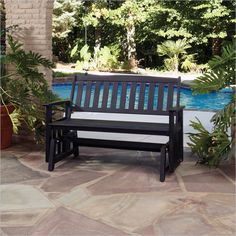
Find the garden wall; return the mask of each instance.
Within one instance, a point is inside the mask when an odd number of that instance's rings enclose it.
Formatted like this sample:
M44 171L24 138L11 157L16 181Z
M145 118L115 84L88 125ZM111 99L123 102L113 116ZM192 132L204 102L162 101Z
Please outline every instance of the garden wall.
M20 39L24 46L24 50L31 50L39 53L48 59L52 59L52 16L53 6L54 0L5 0L6 16L6 27L18 25L20 29L17 33L17 37ZM52 74L51 70L44 70L43 72L50 85L52 81Z

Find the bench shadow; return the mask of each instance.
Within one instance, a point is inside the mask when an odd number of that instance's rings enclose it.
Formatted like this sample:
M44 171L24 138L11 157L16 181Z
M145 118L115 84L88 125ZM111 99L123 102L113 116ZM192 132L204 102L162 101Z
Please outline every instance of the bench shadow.
M82 150L79 157L74 158L73 155L67 158L54 170L58 169L62 170L63 169L72 169L85 168L89 170L96 170L96 171L113 168L117 168L129 166L137 167L140 166L149 168L153 168L159 170L160 162L160 153L137 151L124 150L106 149L98 150L98 148L90 148L88 152Z

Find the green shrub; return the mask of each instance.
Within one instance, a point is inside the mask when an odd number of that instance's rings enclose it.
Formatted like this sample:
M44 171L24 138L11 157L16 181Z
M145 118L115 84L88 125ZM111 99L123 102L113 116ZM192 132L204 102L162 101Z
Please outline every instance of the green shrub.
M75 73L69 72L65 72L57 71L53 71L53 76L54 78L61 77L67 77L72 75Z
M187 42L185 39L180 39L176 41L168 40L164 42L160 45L157 48L157 53L161 56L166 56L169 58L164 59L164 63L166 67L167 70L175 71L178 72L180 63L184 55L187 53L186 50L187 49L191 47Z
M119 53L113 47L114 53L114 55L112 51L109 47L105 46L103 47L92 55L89 51L89 49L88 45L84 45L80 50L79 52L80 58L76 63L76 69L78 70L87 69L106 69L117 68L119 64L117 57L115 53ZM78 54L78 47L77 45L72 49L71 53L71 57L72 57L77 54Z
M98 51L97 62L97 66L99 69L106 68L114 68L117 64L118 61L117 60L116 56L112 54L111 50L107 47L105 46Z
M212 117L211 121L213 124L213 129L210 133L203 127L199 120L196 122L192 121L191 125L198 133L190 133L189 135L191 142L189 145L191 148L193 153L197 154L199 160L198 162L212 166L217 166L223 158L235 157L235 127L236 123L235 119L236 111L235 105L236 97L234 92L231 101L223 109L219 111ZM193 82L192 88L195 93L206 93L219 90L235 84L235 58L236 60L235 46L232 44L223 48L221 56L214 56L209 62L210 70L195 80Z
M43 57L39 54L31 51L27 52L22 49L22 45L10 35L8 35L7 39L10 49L6 55L1 55L1 62L5 65L13 65L16 70L11 73L6 73L1 76L1 84L0 88L1 92L0 96L1 100L1 104L6 105L11 104L15 107L15 111L10 116L13 126L15 132L17 132L20 126L25 126L34 134L35 140L39 142L43 140L45 124L45 110L42 104L59 99L49 88L43 74L39 71L39 67L42 67L50 69L54 66L52 62Z

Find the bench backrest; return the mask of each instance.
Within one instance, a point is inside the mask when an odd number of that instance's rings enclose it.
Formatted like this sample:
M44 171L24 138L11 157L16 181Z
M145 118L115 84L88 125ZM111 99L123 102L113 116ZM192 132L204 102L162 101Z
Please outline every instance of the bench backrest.
M180 78L171 78L137 75L76 75L72 85L71 96L71 100L74 105L73 110L76 110L90 112L101 112L120 113L143 114L164 115L168 115L168 109L172 107L179 106L180 98Z

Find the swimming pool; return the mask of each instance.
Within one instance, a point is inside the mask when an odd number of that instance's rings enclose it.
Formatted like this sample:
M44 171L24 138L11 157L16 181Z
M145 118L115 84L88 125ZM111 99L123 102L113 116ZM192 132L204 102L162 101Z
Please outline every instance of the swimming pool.
M207 94L197 95L193 95L191 89L187 88L181 88L181 94L180 101L181 105L185 106L185 109L209 110L217 110L221 109L227 104L228 104L231 98L232 92L227 90L222 91L218 92L214 92ZM68 83L63 83L65 84L53 84L52 88L54 92L64 99L69 99L72 86L72 85Z

